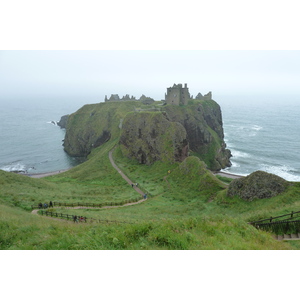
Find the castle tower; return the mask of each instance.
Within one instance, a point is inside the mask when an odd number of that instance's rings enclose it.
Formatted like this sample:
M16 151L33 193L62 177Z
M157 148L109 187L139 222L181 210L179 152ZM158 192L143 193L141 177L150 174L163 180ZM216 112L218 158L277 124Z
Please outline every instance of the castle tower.
M183 84L174 84L173 87L171 87L167 88L167 94L165 94L165 100L167 104L180 105L186 105L188 102L190 98L190 96L188 88L186 82L183 88L182 85Z

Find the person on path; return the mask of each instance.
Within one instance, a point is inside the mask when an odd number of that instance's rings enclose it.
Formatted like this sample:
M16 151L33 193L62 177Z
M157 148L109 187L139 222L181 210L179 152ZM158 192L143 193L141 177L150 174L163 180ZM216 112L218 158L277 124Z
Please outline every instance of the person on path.
M42 209L43 205L42 203L39 203L38 207L41 209Z
M75 216L74 214L73 219L74 223L77 222L78 222L76 214Z
M45 209L48 208L48 204L46 203L44 203L44 207Z
M131 186L133 187L134 185L132 182Z
M53 205L52 201L50 201L49 206L49 207L53 207Z

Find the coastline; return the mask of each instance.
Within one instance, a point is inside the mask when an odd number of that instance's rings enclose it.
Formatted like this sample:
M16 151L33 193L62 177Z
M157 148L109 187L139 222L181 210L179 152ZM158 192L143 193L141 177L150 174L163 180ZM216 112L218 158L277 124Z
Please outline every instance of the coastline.
M73 168L67 168L69 169L65 169L51 172L40 173L32 174L23 174L21 175L27 176L33 178L41 178L50 176L55 175L66 172L67 171ZM236 179L245 177L245 176L229 173L221 171L217 171L219 172L213 172L214 175L218 175L229 178Z
M216 172L213 172L214 175L218 175L229 178L234 179L242 178L246 176L244 176L235 174L223 172L224 171L220 171Z
M55 175L66 172L67 171L73 168L67 168L69 169L65 169L51 172L40 173L32 174L23 174L21 175L27 176L33 178L41 178L50 176Z

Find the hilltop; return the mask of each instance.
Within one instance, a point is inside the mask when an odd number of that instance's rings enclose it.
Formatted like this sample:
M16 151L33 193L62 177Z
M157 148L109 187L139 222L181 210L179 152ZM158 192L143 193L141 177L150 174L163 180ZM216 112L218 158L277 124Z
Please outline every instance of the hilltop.
M173 162L182 161L190 155L195 155L205 162L210 170L219 170L231 165L230 160L231 153L225 146L222 118L220 106L214 100L192 100L186 105L165 105L160 101L155 101L151 105L138 101L117 101L86 105L73 114L69 115L66 126L66 133L64 143L64 149L69 155L77 157L87 157L92 150L104 144L110 140L120 139L122 152L127 156L135 159L142 163L150 164L159 160Z

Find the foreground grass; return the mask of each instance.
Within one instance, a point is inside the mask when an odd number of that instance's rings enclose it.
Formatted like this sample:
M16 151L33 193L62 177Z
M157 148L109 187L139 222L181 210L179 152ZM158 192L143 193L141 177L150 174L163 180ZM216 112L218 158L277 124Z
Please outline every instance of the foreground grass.
M207 250L220 249L293 249L288 243L279 242L273 239L269 234L258 231L241 220L223 216L218 216L205 218L191 218L184 220L172 221L142 222L133 225L127 224L110 225L102 224L75 224L71 222L55 220L29 214L20 209L0 205L0 249L14 250L31 249L69 249L117 249L126 249L130 250L137 249L176 249L180 250L197 249Z
M29 214L31 205L41 202L58 201L69 203L88 202L93 203L116 202L141 198L131 186L126 183L111 165L108 158L108 152L118 141L112 141L93 151L88 161L65 173L42 179L36 179L0 171L0 249L7 249L298 249L300 242L279 242L274 240L270 234L258 231L246 222L299 210L300 198L300 183L293 184L286 193L270 199L262 199L249 202L236 198L227 198L226 193L227 184L207 172L202 162L197 157L191 157L182 164L165 164L158 162L151 166L140 165L134 161L125 158L117 147L114 153L115 162L131 180L139 183L139 187L148 193L149 199L141 204L119 208L76 210L76 214L103 220L130 222L135 224L76 224ZM65 208L54 208L53 211L67 213ZM75 213L68 210L70 214Z

